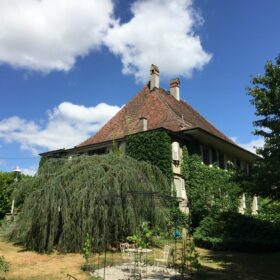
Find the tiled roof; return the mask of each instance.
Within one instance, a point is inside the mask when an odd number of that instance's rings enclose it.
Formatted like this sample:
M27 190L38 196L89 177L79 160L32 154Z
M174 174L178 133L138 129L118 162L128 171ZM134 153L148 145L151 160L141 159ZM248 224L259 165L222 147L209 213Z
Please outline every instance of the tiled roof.
M163 89L155 89L150 92L149 85L147 85L137 94L110 120L92 137L91 137L78 146L84 146L103 142L124 137L130 134L136 133L141 131L141 125L140 118L143 117L147 119L148 126L148 130L152 129L163 128L177 132L183 130L195 128L201 128L216 136L233 144L233 141L228 138L211 124L187 103L183 101L179 101Z

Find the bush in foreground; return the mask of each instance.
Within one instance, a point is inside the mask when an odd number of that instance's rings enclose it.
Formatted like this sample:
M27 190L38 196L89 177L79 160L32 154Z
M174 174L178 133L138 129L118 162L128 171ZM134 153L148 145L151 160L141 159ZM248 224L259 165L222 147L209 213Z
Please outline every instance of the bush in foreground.
M280 250L280 226L252 217L230 212L226 212L213 214L205 218L201 223L199 227L195 230L194 235L195 244L198 246L215 250L225 250L249 252L255 252L255 253Z

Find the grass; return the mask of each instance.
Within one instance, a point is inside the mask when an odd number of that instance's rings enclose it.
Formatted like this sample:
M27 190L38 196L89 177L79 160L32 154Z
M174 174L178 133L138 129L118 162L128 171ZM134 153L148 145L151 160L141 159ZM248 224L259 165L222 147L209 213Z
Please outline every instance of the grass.
M80 254L66 254L66 255L55 253L48 255L38 254L34 252L24 250L20 247L8 242L2 237L0 237L0 256L4 256L6 261L10 263L10 271L5 275L6 279L13 280L53 280L66 279L67 272L80 280L94 280L88 274L80 269L84 261ZM198 273L192 275L192 279L197 280L218 280L222 279L229 280L243 279L250 280L274 280L279 279L280 271L280 253L260 254L235 253L227 252L217 252L198 248L201 258L202 267ZM111 254L107 254L107 264L118 264L121 260L121 256L119 253ZM99 266L102 266L103 256L101 255L99 261ZM98 259L96 256L94 264L98 265ZM0 273L0 277L5 276Z
M194 275L192 279L199 280L218 280L222 279L229 280L243 279L250 280L276 280L280 279L280 252L275 253L257 254L222 252L210 251L212 250L198 249L201 256L202 267L198 273Z
M48 255L37 254L37 253L28 251L24 251L21 247L15 246L11 243L7 242L1 236L0 241L0 255L3 255L10 266L10 271L3 275L2 276L0 272L0 278L4 276L10 280L19 280L23 279L34 280L45 280L66 279L67 272L80 280L90 279L86 273L81 271L80 266L84 263L82 256L79 254L71 254L63 255L55 253Z

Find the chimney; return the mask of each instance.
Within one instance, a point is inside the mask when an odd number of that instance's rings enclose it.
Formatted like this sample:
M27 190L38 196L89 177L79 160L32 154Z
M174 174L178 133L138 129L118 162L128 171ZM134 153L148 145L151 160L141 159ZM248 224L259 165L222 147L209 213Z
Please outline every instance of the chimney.
M153 90L155 88L159 88L159 69L156 65L152 64L150 70L150 90Z
M147 131L148 127L147 119L145 117L141 117L140 120L140 131Z
M179 88L180 86L180 82L179 78L171 80L170 81L170 92L173 97L179 101L180 101L180 92Z

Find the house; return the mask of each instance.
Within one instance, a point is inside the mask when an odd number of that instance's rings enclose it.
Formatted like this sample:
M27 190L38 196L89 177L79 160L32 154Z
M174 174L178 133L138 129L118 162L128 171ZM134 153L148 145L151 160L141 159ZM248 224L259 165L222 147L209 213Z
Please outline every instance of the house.
M88 154L88 155L109 153L112 149L113 141L118 145L121 150L125 153L125 145L127 136L136 133L154 130L164 130L169 134L172 140L172 165L177 196L180 200L180 207L183 211L187 211L187 200L185 184L180 171L180 163L182 156L182 147L185 146L191 151L200 155L204 163L209 165L216 162L220 168L226 169L229 161L233 162L237 166L249 172L250 167L257 157L256 155L240 147L229 138L216 128L188 104L184 101L180 99L180 83L179 79L170 80L170 91L160 88L160 73L157 66L152 65L150 71L150 81L110 120L93 136L71 149L62 149L41 154L41 156L55 157L66 156L71 156L77 154ZM246 207L245 202L245 198L243 195L239 212L243 212ZM255 197L253 205L254 207L253 212L257 212L257 201Z

